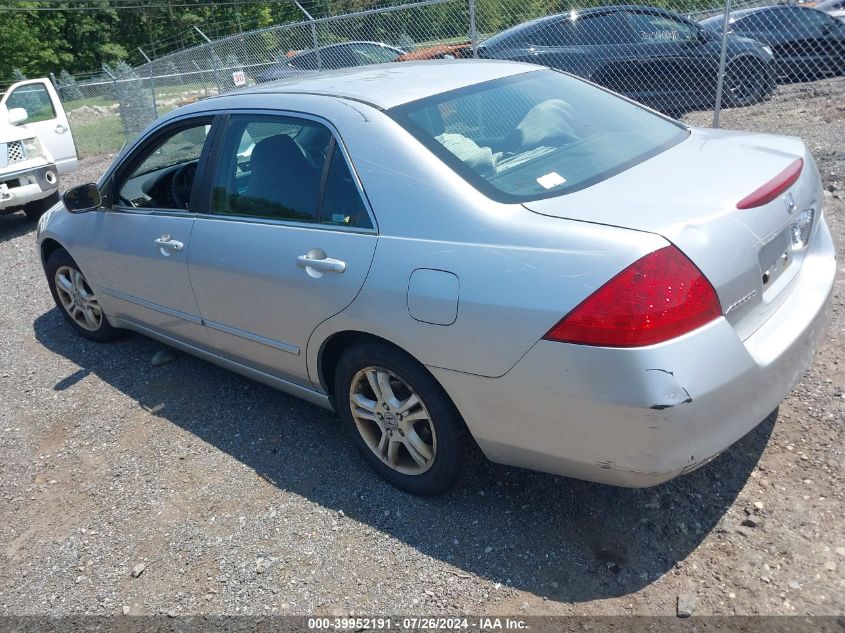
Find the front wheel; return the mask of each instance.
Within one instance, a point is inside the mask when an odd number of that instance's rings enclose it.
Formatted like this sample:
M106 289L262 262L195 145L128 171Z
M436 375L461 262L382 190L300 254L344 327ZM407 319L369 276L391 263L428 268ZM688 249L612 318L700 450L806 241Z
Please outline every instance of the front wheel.
M59 201L59 195L58 190L46 198L28 203L24 207L24 212L29 220L36 221L49 209Z
M381 477L396 487L416 495L427 496L440 494L451 488L467 465L474 450L474 443L457 409L437 382L422 365L397 348L381 342L367 342L353 345L340 358L335 377L336 406L350 437L363 457Z
M65 249L57 249L48 258L45 267L49 286L55 302L65 318L77 332L86 338L100 342L110 341L120 336L121 331L109 324L96 295L76 263Z
M762 101L768 88L768 80L765 68L760 62L753 60L736 60L725 70L724 89L724 96L725 104L729 107L745 107Z

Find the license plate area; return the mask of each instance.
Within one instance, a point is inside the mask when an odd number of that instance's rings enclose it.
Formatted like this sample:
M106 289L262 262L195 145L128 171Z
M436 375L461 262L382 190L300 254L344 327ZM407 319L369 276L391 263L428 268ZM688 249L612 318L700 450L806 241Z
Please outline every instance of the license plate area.
M762 285L764 292L788 269L793 259L790 231L788 226L762 247L758 254L762 278Z

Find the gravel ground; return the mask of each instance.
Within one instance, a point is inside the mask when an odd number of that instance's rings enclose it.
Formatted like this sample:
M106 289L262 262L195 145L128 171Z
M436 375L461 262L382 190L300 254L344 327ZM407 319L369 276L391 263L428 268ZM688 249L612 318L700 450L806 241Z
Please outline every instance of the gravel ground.
M150 360L163 346L137 335L109 345L92 344L73 334L53 305L34 250L34 228L21 216L0 217L0 261L6 282L0 295L0 552L0 614L398 614L444 613L549 614L675 614L679 595L698 614L842 614L845 610L845 515L842 491L845 402L843 278L840 274L829 335L810 372L774 415L704 469L647 491L619 489L486 464L460 490L436 499L416 499L386 486L369 471L344 441L332 414L180 353L168 364L154 368ZM841 252L845 252L845 83L834 81L794 88L796 98L723 113L723 121L733 127L800 135L814 151L827 188L826 211ZM112 158L86 159L67 185L95 179ZM690 121L707 122L709 114L689 116Z

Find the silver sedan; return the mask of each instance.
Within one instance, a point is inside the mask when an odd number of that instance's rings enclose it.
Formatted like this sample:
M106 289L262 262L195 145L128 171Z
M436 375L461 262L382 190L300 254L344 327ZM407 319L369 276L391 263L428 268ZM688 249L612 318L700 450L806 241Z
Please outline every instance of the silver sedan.
M806 371L823 334L836 268L834 245L823 215L820 177L806 146L796 138L687 127L582 80L532 65L503 62L452 61L396 64L317 74L207 99L165 115L123 152L97 183L72 189L40 222L37 244L54 299L72 327L87 338L105 342L131 329L337 412L364 459L388 482L419 495L437 494L449 488L479 450L492 461L623 486L651 486L698 468L744 435L775 409Z

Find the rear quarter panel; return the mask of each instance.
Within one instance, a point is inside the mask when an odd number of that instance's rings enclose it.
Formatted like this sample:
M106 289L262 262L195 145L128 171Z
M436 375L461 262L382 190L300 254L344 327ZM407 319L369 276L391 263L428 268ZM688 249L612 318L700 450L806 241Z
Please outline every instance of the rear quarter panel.
M502 376L567 312L632 261L668 243L661 237L647 233L537 215L518 205L501 204L487 199L432 155L427 149L382 113L366 112L367 120L340 130L378 221L380 234L371 270L357 299L345 310L316 328L308 344L308 368L312 381L318 384L317 361L322 344L336 332L351 330L371 333L395 343L425 364L486 376ZM415 320L409 313L407 292L412 272L422 268L451 272L459 278L457 318L450 326L434 325Z

